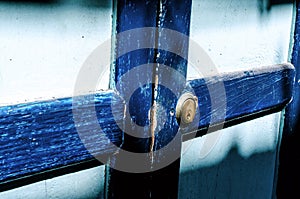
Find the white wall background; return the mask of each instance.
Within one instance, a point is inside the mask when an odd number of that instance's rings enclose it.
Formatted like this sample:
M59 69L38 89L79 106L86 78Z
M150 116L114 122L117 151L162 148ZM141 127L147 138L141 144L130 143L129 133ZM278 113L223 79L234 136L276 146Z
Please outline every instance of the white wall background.
M25 186L0 193L0 198L3 199L96 199L103 198L104 194L104 166L101 166L90 169L70 174L65 175L51 179L46 180Z
M245 123L184 143L186 150L182 152L179 198L245 198L272 198L273 190L273 185L276 180L277 151L280 143L280 113L278 113ZM233 0L229 1L217 0L193 0L193 5L191 23L191 38L198 43L207 53L220 71L245 70L251 68L276 64L288 61L289 50L293 13L293 4L287 4L274 6L268 11L259 4L263 1ZM191 66L188 75L190 79L197 78L198 74ZM210 151L206 157L201 154L203 150ZM216 144L210 147L209 143L213 140L217 140Z
M22 1L19 3L7 1L0 1L0 49L1 53L0 60L0 105L4 105L40 99L50 99L53 97L59 97L72 96L74 88L75 81L80 68L92 51L99 45L110 38L111 34L112 10L111 0L73 0L63 0L57 1L53 0L52 3L31 3L27 1ZM107 82L103 82L102 88L108 88ZM109 75L106 75L108 81Z

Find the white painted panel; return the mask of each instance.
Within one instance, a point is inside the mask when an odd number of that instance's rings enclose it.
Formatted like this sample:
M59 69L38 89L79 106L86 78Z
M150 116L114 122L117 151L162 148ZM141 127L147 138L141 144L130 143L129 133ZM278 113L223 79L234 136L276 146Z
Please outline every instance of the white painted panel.
M0 198L3 199L22 199L26 198L35 199L42 199L47 198L45 181L42 181L35 183L25 186L7 191L3 192L0 192Z
M261 8L260 2L264 0L255 0L251 1L243 0L233 0L229 1L215 0L193 0L191 22L191 31L190 36L192 40L199 44L212 60L219 71L219 72L246 69L262 66L287 62L288 58L290 38L292 22L292 4L285 4L277 6L273 6L271 10L267 12L266 8ZM188 67L188 79L194 79L199 75L192 67Z
M0 50L1 54L0 59L0 105L13 104L21 102L55 98L59 97L72 96L77 75L84 62L94 49L108 39L110 39L112 22L112 2L108 0L100 1L93 0L83 1L82 0L70 1L63 0L61 1L48 1L52 3L32 3L25 1L21 3L5 1L0 1ZM109 76L107 72L100 88L108 88L108 80Z
M105 166L101 166L95 168L74 173L62 176L52 179L46 180L46 184L47 198L50 199L83 199L81 198L88 199L100 199L104 197L104 186L105 178L104 180L105 172Z
M179 193L180 198L271 198L273 193L274 176L276 172L276 161L280 138L279 126L280 122L280 112L242 124L184 143L186 149L182 151ZM287 4L274 6L268 11L260 5L260 0L251 1L243 0L233 0L229 1L217 0L193 0L191 27L191 38L203 48L213 61L220 72L225 71L241 70L280 63L288 61L293 12L293 4ZM188 79L198 78L200 76L189 66ZM216 144L207 149L207 143L213 140L217 140ZM209 152L205 157L203 153L204 149Z
M184 143L182 147L188 149L182 154L179 192L180 198L263 198L272 198L273 191L274 177L276 170L277 149L279 142L279 130L281 113L278 113L231 127ZM212 148L210 142L215 139L216 143ZM202 151L209 151L209 153L202 154Z
M103 190L105 180L104 178L105 166L100 166L94 168L73 173L46 180L31 184L18 188L3 192L0 192L0 198L3 199L71 199L102 199L104 196L104 188Z

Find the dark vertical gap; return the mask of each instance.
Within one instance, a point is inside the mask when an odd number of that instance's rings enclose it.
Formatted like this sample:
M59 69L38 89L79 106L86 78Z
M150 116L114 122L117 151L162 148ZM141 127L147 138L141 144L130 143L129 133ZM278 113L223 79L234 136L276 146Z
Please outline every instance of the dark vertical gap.
M300 91L300 87L299 83L300 77L300 2L297 0L296 3L296 17L294 37L294 43L292 55L292 63L295 67L296 71L296 79L293 92L293 100L286 109L285 114L284 129L283 131L279 157L279 166L277 188L277 198L294 198L300 195L300 152L299 154L300 148Z

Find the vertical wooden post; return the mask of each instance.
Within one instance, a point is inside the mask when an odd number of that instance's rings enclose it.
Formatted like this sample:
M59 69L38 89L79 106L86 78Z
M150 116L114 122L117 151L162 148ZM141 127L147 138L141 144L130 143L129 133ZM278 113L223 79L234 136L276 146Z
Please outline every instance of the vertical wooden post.
M158 5L157 1L131 0L122 0L118 1L114 1L117 5L113 6L116 8L115 13L116 17L116 34L117 34L138 28L151 27L156 27L157 5ZM151 190L150 185L151 176L143 173L134 173L118 170L110 167L108 171L107 192L107 198L150 198L150 194ZM117 84L126 73L135 68L143 64L154 63L155 54L154 49L140 49L132 51L120 56L119 53L127 49L132 44L129 42L137 42L135 36L131 38L120 38L116 40L115 57L116 57L113 78L114 83ZM152 84L148 85L141 85L131 97L131 102L133 103L128 104L130 115L126 115L124 126L130 126L131 122L145 127L143 131L135 132L135 134L142 136L148 133L150 120L149 121L148 113L152 105ZM134 137L124 132L122 148L123 150L137 153L145 153L149 152L150 139ZM144 79L149 82L152 82L153 73L152 75L153 69L151 66L141 74L135 74L133 78L136 81L140 82ZM155 35L147 34L143 42L152 45L155 43ZM123 160L117 154L113 163L116 167L117 164L121 167L127 160ZM119 91L122 97L124 89L130 86L130 82L123 82ZM133 128L129 131L138 131Z
M141 84L132 95L128 104L129 111L130 115L126 115L124 126L129 126L133 122L144 128L139 128L139 132L133 127L129 130L142 137L150 133L150 138L141 138L135 137L124 132L123 143L121 147L123 150L138 153L149 153L149 157L145 159L145 168L149 167L148 172L142 173L127 172L112 168L110 168L108 173L107 198L177 198L181 147L181 136L175 140L176 144L172 149L177 157L172 163L158 170L153 169L151 165L159 164L168 154L159 152L154 155L155 151L165 147L175 136L178 132L179 127L176 121L174 112L176 105L177 97L181 92L185 85L185 81L176 82L178 78L175 73L171 72L167 74L160 70L160 65L166 65L179 73L184 77L186 76L187 66L187 61L178 55L153 48L159 48L161 43L169 45L172 50L176 51L179 46L181 53L187 55L188 51L188 43L187 39L179 40L175 41L170 38L160 38L163 28L175 30L187 36L189 35L190 18L191 10L191 0L179 0L181 1L169 0L146 1L136 0L117 1L116 24L117 33L120 33L137 28L154 27L159 28L152 34L146 35L144 43L148 43L153 49L138 49L120 56L117 54L132 45L127 42L141 42L134 39L136 38L122 38L116 41L116 60L114 78L116 84L121 81L123 76L128 72L144 64L148 64L147 68L140 73L136 73L132 79L139 82L145 82L145 80L153 83L145 85ZM122 167L128 161L132 161L117 154L111 165ZM173 84L175 89L173 94L163 87L159 85L162 80ZM118 88L121 96L128 86L129 87L130 82L122 82L122 86ZM165 123L161 123L164 117L168 118ZM141 38L143 33L144 34L141 30Z
M187 60L178 55L180 54L187 58L189 40L188 39L190 27L191 0L182 0L178 1L174 0L160 0L160 16L158 24L158 27L161 31L158 38L157 72L156 75L158 80L157 96L153 99L157 104L157 116L156 114L157 121L163 121L166 117L166 122L158 122L156 129L160 132L156 132L154 150L155 151L167 146L172 140L175 143L172 149L167 150L171 151L173 157L177 157L177 159L169 165L153 173L152 186L152 193L153 198L178 198L178 188L180 161L181 149L181 135L178 136L179 128L173 111L176 109L177 99L181 94L186 84L185 80L187 71ZM154 162L159 162L166 158L165 156L170 156L170 154L162 152L154 158ZM168 29L176 31L182 34L182 37L176 38L168 35ZM173 53L160 49L160 46L167 46L170 51L178 53ZM172 85L172 88L167 88L162 85Z

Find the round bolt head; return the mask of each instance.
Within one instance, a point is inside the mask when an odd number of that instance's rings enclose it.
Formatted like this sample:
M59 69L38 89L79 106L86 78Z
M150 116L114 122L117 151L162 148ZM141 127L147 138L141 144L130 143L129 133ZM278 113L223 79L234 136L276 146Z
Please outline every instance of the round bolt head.
M196 105L195 101L191 99L187 99L183 104L181 110L181 121L186 124L187 124L191 123L194 119L196 112Z
M184 124L184 125L192 123L195 117L198 104L198 98L191 93L184 93L179 99L177 103L176 110L176 117L178 121L179 124Z

